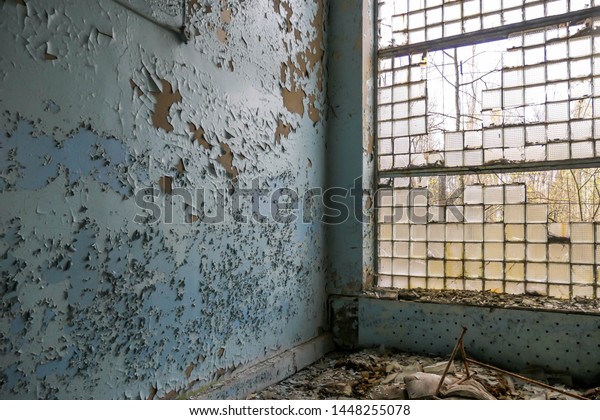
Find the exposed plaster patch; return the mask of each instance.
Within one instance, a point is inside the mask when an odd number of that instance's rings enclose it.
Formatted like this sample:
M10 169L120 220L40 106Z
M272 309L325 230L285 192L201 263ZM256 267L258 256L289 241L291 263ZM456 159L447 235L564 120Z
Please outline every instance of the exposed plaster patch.
M166 194L172 194L173 188L173 178L170 176L162 176L159 180L159 186L162 191Z
M306 95L302 89L299 89L291 91L283 87L281 90L282 93L284 106L288 109L288 111L296 113L301 116L304 114L304 106L303 102Z
M177 165L177 170L178 174L183 174L185 171L185 167L183 159L180 159Z
M217 28L216 31L216 35L218 40L223 43L227 43L228 37L227 38L227 33L224 29L220 28Z
M233 166L233 154L230 147L225 143L221 142L220 144L221 150L223 154L217 157L217 161L221 164L227 173L231 175L234 180L238 178L238 171L237 167Z
M221 10L221 14L220 15L222 23L227 24L229 24L231 21L232 17L232 13L231 9L226 9L228 8Z
M182 97L179 90L173 92L171 83L164 79L161 79L162 89L160 92L152 92L152 94L156 99L155 107L152 116L152 120L154 127L158 129L161 128L167 132L173 131L174 127L169 121L169 113L172 105L182 101Z
M309 103L308 114L310 119L316 124L320 119L320 110L315 106L316 96L315 94L311 94L310 96L309 94Z
M278 125L276 129L275 136L277 144L280 144L280 141L282 136L286 138L288 138L289 134L292 132L292 128L290 125L286 124L280 119L278 121Z
M143 95L143 92L139 86L137 85L133 79L130 79L130 85L131 87L137 95L139 97Z
M193 133L193 136L192 141L196 141L203 147L208 150L212 150L213 146L206 140L204 136L205 132L203 128L202 127L198 127L193 123L188 123L189 130Z
M194 363L192 363L186 368L185 373L186 379L188 379L190 378L192 373L195 368L196 367Z

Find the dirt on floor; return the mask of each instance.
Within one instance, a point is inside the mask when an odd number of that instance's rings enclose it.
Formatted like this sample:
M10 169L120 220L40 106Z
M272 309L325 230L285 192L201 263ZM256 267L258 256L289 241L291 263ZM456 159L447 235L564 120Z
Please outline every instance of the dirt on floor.
M249 396L250 399L339 399L377 400L435 399L462 399L547 400L576 399L576 395L591 399L600 399L600 388L585 390L574 388L569 375L553 372L545 372L540 370L522 373L527 377L551 384L557 388L572 394L572 396L519 380L495 371L473 365L468 366L472 378L467 378L465 368L461 361L454 361L438 394L437 389L448 362L444 358L388 351L384 347L351 353L334 352L327 355L317 362L285 380Z
M534 294L515 295L485 291L432 290L417 289L380 289L367 292L366 295L376 297L396 300L468 305L506 308L535 309L541 309L560 312L600 313L600 299L592 299L575 297L571 300L553 298Z

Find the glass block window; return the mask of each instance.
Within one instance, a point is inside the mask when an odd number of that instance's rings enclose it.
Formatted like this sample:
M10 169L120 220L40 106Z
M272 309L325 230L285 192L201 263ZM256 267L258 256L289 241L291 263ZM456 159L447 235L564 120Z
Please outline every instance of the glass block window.
M600 17L600 6L591 0L516 1L512 0L486 1L409 0L379 2L379 48L377 91L377 163L379 186L377 193L378 287L472 290L487 290L510 293L533 293L563 298L598 297L600 281L600 143Z

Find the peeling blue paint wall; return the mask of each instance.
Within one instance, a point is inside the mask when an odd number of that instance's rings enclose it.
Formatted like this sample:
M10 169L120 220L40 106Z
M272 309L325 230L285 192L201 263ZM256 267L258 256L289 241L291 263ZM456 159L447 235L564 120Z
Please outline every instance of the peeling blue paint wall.
M0 398L159 398L192 384L207 384L237 367L253 363L312 339L326 327L325 260L325 227L316 221L304 225L302 218L292 223L240 223L229 210L235 192L259 182L261 188L287 187L302 192L325 185L325 24L327 7L321 1L190 1L186 14L189 42L112 1L5 0L0 6L0 116L2 127L0 138ZM202 224L189 198L172 195L177 190L207 189L207 210L211 213L224 190L225 222L218 224ZM173 222L134 219L141 212L134 195L147 187L160 191L154 202L162 214L173 205ZM166 2L145 1L151 9Z

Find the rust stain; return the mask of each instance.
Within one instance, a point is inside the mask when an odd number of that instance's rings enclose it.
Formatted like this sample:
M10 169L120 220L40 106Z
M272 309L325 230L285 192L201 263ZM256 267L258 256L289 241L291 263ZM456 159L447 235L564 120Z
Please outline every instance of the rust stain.
M161 128L168 132L173 131L173 127L168 120L170 110L171 106L175 103L181 102L182 97L179 91L173 92L172 90L172 86L167 80L161 79L162 87L162 91L157 93L152 91L153 96L155 96L156 100L155 108L152 114L152 120L154 127L158 129Z
M303 116L304 112L304 106L303 101L306 94L302 89L295 89L289 90L285 88L281 89L283 100L284 106L291 112L297 113L298 115Z
M159 186L162 191L167 194L172 194L173 186L173 178L169 176L162 176L159 180Z
M130 79L130 85L133 91L134 90L136 92L138 97L140 97L144 94L143 93L141 89L135 82L133 79Z
M284 124L281 120L280 118L278 121L278 125L275 132L275 136L277 144L280 144L280 141L282 136L286 138L288 138L289 134L291 133L292 129L291 125Z
M207 150L212 150L212 145L206 140L204 136L205 132L203 128L199 127L197 128L195 124L190 122L189 121L188 126L190 130L193 134L193 138L192 141L196 141Z
M237 167L233 166L233 154L230 147L225 143L221 142L220 144L223 154L217 157L217 161L224 167L227 173L231 175L233 179L236 179L238 175L238 171Z
M192 372L196 366L194 365L196 364L192 363L186 368L185 373L186 379L189 379L191 376Z

